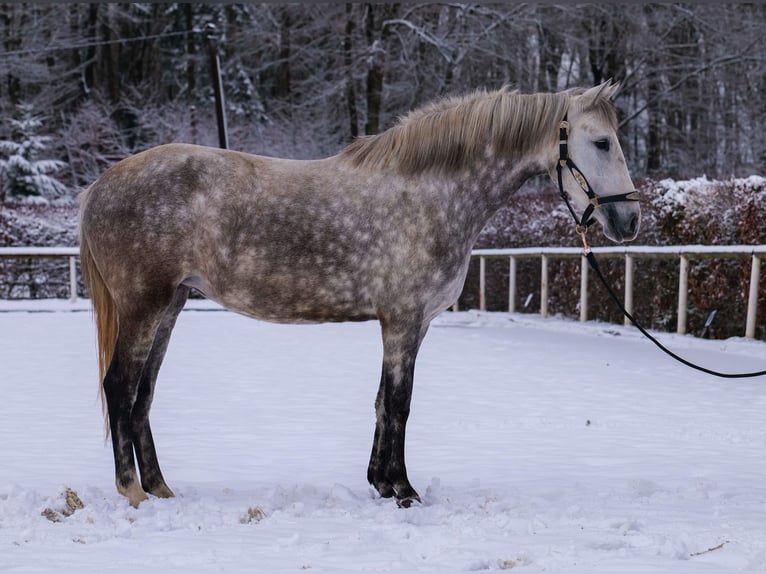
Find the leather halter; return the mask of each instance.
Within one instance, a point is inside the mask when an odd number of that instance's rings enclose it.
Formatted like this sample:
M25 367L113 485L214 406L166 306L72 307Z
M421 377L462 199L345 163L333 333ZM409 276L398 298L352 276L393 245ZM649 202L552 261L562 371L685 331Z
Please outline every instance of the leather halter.
M606 196L599 196L592 189L584 175L569 156L568 147L568 137L569 125L566 114L559 125L559 160L557 166L558 185L560 194L575 221L578 233L583 234L594 221L592 216L595 209L605 204L626 201L639 201L639 192L635 190L630 192ZM562 178L563 168L567 168L575 180L588 197L589 202L581 218L578 218L570 200L569 194L564 190Z

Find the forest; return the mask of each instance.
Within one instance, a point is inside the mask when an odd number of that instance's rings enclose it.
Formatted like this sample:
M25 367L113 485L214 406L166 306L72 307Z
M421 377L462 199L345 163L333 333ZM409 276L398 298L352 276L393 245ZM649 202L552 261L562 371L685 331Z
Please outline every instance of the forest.
M331 155L358 135L380 132L411 108L440 96L509 85L523 92L555 91L574 86L591 86L611 77L623 85L617 98L623 146L634 177L730 177L762 173L766 159L766 37L766 4L689 4L385 3L334 3L283 4L81 3L0 3L0 140L11 141L24 137L18 123L35 119L37 135L49 138L44 158L59 161L56 178L72 191L88 184L109 164L131 153L172 140L217 145L207 26L216 26L232 149L300 158Z
M766 180L745 178L766 173L766 5L718 3L580 4L516 3L334 3L128 3L0 3L0 245L76 244L76 210L65 205L110 165L128 155L171 140L218 146L211 50L220 62L230 148L292 159L330 156L359 136L383 131L409 110L438 97L506 86L528 93L594 85L610 78L622 85L616 97L621 142L631 173L644 197L645 222L638 242L652 244L709 243L766 243ZM572 244L573 236L550 181L532 180L515 205L500 213L479 239L482 247ZM730 296L746 289L747 268L720 263L715 274L707 268L693 271L692 323L703 321L711 308L726 308L712 331L720 336L739 334L742 304ZM666 288L650 282L642 296L653 310L648 323L672 330L675 287L671 276ZM0 268L5 295L46 296L43 281L4 262ZM558 311L572 315L577 268L563 264L552 272L561 288ZM503 270L497 270L497 308L502 308ZM471 307L475 280L470 275L463 303ZM674 274L670 266L646 269L646 275ZM530 189L543 194L542 202L523 201ZM534 291L535 271L530 271L529 289ZM620 320L606 309L600 317Z

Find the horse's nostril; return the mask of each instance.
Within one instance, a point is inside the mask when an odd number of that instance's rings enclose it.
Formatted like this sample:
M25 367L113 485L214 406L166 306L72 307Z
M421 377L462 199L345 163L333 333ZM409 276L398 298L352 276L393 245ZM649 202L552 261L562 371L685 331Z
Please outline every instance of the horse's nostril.
M638 228L638 216L634 215L630 218L630 219L628 223L628 229L627 227L628 232L632 235L636 235Z

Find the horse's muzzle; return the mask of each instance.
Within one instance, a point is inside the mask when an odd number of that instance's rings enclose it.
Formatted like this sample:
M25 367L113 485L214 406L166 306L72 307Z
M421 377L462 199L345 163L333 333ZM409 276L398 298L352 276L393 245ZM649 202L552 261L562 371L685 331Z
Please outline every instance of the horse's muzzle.
M602 225L605 236L611 240L620 243L634 240L638 233L640 226L640 210L637 204L631 205L619 205L614 204L602 206L600 210L603 216Z

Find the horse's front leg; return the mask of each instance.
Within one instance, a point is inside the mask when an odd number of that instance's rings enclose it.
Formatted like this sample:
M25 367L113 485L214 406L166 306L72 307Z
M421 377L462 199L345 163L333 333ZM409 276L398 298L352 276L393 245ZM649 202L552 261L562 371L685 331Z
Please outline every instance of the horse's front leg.
M405 462L405 432L410 410L415 362L419 347L427 328L421 321L394 321L381 318L384 352L382 372L380 386L375 404L377 421L370 462L368 468L368 480L376 489L382 497L395 497L398 505L407 508L415 501L420 502L420 497L410 483L407 474Z

